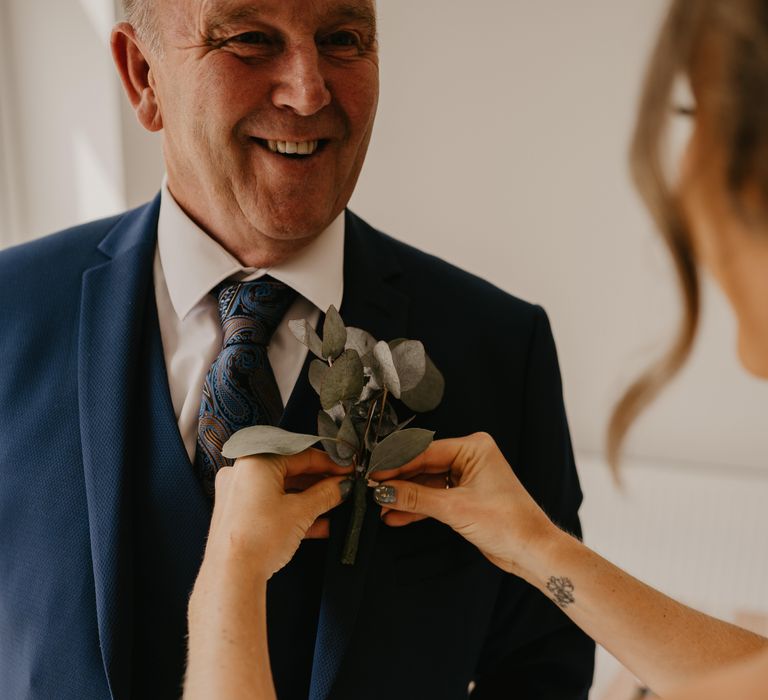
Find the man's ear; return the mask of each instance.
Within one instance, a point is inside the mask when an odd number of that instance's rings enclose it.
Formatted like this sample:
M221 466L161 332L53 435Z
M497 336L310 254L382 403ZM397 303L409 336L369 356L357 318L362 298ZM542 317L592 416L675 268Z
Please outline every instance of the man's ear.
M111 34L111 47L112 55L126 93L140 123L149 131L155 132L163 129L162 118L152 78L150 65L145 55L146 50L141 45L132 26L124 21L114 27Z

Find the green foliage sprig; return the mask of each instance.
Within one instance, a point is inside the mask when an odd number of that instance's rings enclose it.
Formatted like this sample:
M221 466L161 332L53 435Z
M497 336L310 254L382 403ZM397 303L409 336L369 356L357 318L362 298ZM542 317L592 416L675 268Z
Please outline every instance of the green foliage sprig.
M318 435L295 434L272 426L254 426L236 432L224 445L222 452L228 458L267 453L287 455L297 454L320 441L332 460L340 465L353 467L352 514L342 557L343 564L354 564L368 500L369 481L376 472L397 468L407 463L424 451L433 440L434 432L408 427L414 416L401 422L391 399L397 399L414 412L427 412L437 407L442 400L445 385L443 376L428 356L421 341L402 339L379 341L362 329L345 326L337 310L332 305L326 314L322 339L306 320L289 322L290 329L315 357L309 367L309 381L319 397L322 408L318 415Z

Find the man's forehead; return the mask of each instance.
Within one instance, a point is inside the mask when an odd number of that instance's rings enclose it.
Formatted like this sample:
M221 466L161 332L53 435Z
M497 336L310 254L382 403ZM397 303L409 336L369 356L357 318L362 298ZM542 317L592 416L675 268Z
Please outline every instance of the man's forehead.
M313 18L319 19L338 18L361 21L375 25L376 19L375 0L163 0L161 6L175 5L177 9L196 18L207 25L218 25L231 22L254 20L266 21L271 18L284 17L292 17L298 20Z

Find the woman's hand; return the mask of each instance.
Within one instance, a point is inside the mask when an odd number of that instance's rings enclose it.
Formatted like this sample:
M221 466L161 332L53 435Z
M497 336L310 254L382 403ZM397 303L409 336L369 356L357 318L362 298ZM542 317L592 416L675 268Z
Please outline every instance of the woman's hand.
M396 470L377 473L376 478L382 483L374 492L375 499L383 506L382 517L387 525L400 527L429 516L444 522L477 547L493 563L508 572L523 576L528 572L529 555L561 533L527 493L492 438L488 434L479 433L465 438L436 441L421 455L407 465ZM447 489L448 480L453 485Z
M268 579L292 559L303 538L328 537L329 522L320 516L339 504L350 491L351 481L341 485L351 469L338 467L323 451L308 450L296 456L257 456L239 459L234 466L221 469L216 476L214 509L204 560L189 601L189 655L184 691L185 700L202 700L215 697L238 698L276 698L268 656L266 621L266 592Z
M337 466L323 451L311 449L294 456L255 456L238 459L233 467L222 468L215 478L215 502L204 565L239 560L253 573L266 580L290 561L304 538L328 538L329 528L328 519L319 517L339 504L349 492L350 482L343 484L351 469Z

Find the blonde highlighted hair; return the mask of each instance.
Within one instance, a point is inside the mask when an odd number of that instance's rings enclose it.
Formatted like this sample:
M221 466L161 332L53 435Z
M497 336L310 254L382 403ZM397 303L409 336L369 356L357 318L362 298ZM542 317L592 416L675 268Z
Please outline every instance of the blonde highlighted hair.
M683 304L683 310L677 333L668 350L632 383L615 406L608 428L607 457L612 467L617 470L623 442L632 423L677 373L688 358L696 335L700 313L700 293L699 276L690 232L665 165L666 141L673 85L681 75L698 84L707 98L708 121L712 127L707 139L723 154L724 172L717 174L729 196L734 212L754 220L754 214L764 219L768 202L768 0L673 0L647 69L631 149L631 169L634 181L672 257ZM707 52L720 62L716 71L702 75L697 65L702 53ZM757 212L745 204L744 189L747 184L757 190L760 206Z

